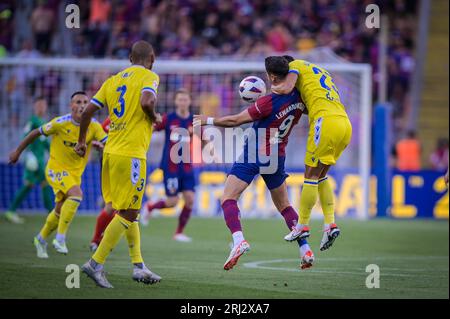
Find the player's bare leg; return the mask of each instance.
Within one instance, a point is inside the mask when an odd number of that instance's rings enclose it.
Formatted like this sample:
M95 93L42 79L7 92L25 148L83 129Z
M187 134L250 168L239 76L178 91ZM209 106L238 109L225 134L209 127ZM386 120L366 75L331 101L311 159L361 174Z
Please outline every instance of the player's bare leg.
M175 207L178 203L179 199L178 195L174 196L169 196L165 198L167 199L161 199L154 203L148 202L144 204L142 214L141 223L144 227L148 225L151 214L154 209L158 209L171 208Z
M224 191L221 202L225 220L228 228L230 229L233 239L233 247L224 265L224 270L230 270L236 265L240 257L245 253L250 250L250 246L244 237L240 221L240 214L237 202L242 193L248 186L248 184L233 175L229 175L226 181Z
M175 233L173 239L180 242L191 242L192 239L184 234L184 229L190 218L192 210L194 203L195 194L192 190L183 191L184 206L179 216L178 225Z
M294 229L297 223L298 219L298 215L291 205L289 200L286 183L285 182L277 188L270 190L273 203L285 220L287 226L290 230ZM300 255L300 269L306 269L312 267L314 260L314 255L306 239L298 239L297 242L299 247Z

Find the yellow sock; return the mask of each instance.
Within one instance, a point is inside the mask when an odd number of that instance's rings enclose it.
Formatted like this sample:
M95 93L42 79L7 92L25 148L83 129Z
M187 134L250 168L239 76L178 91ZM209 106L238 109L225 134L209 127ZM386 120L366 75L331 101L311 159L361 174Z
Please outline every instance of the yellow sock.
M57 216L56 215L54 208L48 215L46 219L46 221L43 227L40 232L41 237L44 239L45 239L58 227L59 217Z
M143 259L141 253L141 247L140 242L141 242L139 225L138 221L134 221L131 225L125 232L126 237L128 244L130 257L133 264L139 263L143 263Z
M117 213L104 231L104 235L97 249L92 258L96 263L104 264L106 259L115 246L116 246L127 229L131 227L133 223L120 216Z
M301 195L300 203L299 218L299 223L304 225L308 225L310 220L311 213L312 207L316 204L318 195L318 181L310 179L305 179Z
M61 214L58 226L57 234L65 235L74 217L81 202L82 197L71 196L66 199L61 208Z
M324 224L331 224L335 222L335 218L334 214L335 212L334 207L334 196L333 191L327 177L325 177L319 180L318 189L319 196L324 216Z

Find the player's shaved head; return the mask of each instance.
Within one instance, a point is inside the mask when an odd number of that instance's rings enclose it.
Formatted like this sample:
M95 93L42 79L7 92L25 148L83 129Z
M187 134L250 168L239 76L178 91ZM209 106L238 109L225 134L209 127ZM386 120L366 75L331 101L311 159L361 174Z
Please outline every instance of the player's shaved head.
M270 56L265 59L265 66L266 70L269 75L269 76L273 76L280 80L284 79L287 75L289 71L289 63L287 59L282 56Z
M145 41L141 40L134 43L132 47L130 56L130 60L133 64L142 65L147 68L151 70L155 57L153 48L151 44Z

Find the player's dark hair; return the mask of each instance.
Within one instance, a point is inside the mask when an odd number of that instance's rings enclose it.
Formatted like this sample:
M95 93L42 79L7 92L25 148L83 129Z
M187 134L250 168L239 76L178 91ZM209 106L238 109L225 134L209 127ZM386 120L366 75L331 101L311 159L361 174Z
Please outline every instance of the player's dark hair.
M292 56L288 55L283 55L283 59L284 57L288 62L289 63L295 60Z
M284 57L280 56L270 56L265 58L265 66L267 73L271 74L279 78L283 79L288 74L289 70L289 63Z
M35 97L34 96L33 103L39 102L37 101L45 100L45 97L43 95L39 95Z
M176 98L178 94L185 94L189 96L191 99L191 94L189 90L185 88L179 88L175 93L174 98Z
M154 51L152 45L149 43L145 41L141 40L134 43L132 47L130 57L133 64L140 64L147 60L150 55L154 55Z
M87 96L87 93L84 91L77 91L72 94L70 99L73 99L73 97L80 94L83 95Z

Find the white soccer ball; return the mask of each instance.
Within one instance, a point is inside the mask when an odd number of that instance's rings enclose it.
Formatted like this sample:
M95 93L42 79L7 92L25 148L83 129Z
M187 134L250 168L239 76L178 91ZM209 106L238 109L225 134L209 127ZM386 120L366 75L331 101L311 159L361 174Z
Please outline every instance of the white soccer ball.
M266 85L264 81L260 78L255 76L248 76L241 81L239 87L239 92L240 96L244 101L249 102L255 102L257 99L266 94Z

